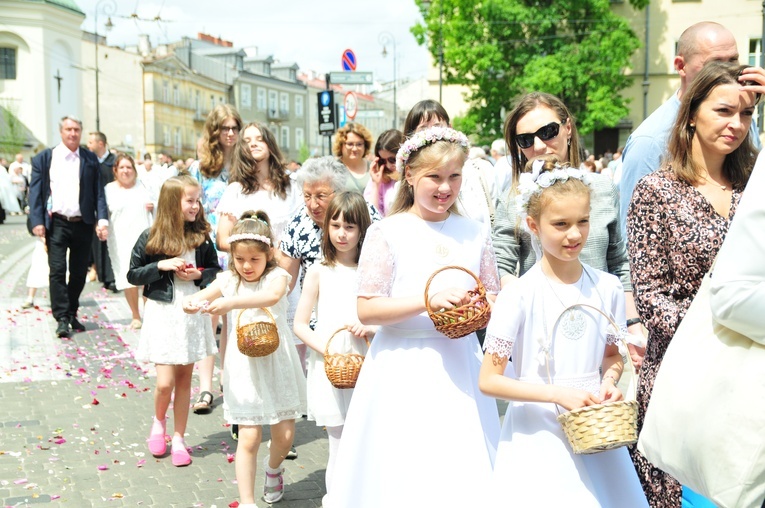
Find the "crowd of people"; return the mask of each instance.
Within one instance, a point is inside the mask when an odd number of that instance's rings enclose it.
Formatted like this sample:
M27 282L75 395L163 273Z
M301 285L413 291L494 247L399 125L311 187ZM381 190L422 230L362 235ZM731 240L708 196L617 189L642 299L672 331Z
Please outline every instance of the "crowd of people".
M240 508L254 508L257 457L265 425L270 425L269 451L263 465L265 501L278 503L285 495L284 460L297 457L295 421L304 416L326 429L330 456L326 467L326 507L515 506L680 507L693 497L693 506L712 506L646 460L634 445L590 455L575 454L556 419L558 412L623 400L619 386L627 358L636 371L639 432L662 357L706 273L710 271L754 168L760 146L751 118L765 88L765 70L738 64L735 38L718 23L693 24L680 38L675 65L681 78L681 89L599 165L587 157L568 106L558 96L531 91L516 100L504 123L504 137L489 148L471 147L466 135L451 128L449 114L438 101L423 100L411 109L402 129L385 131L376 139L359 123L348 123L335 134L333 155L287 164L268 125L245 122L231 105L218 105L208 116L196 160L174 163L166 153L157 164L108 150L101 132L89 133L88 149L81 147L82 123L76 117L63 117L58 146L40 152L29 165L19 156L0 192L3 208L19 214L28 207L30 232L37 237L25 308L34 305L34 290L49 284L51 306L61 339L86 328L78 319L79 298L91 265L105 288L123 292L132 313L131 328L141 331L135 357L158 367L151 425L147 425L150 454L182 468L193 461L185 443L189 412L208 415L213 410L216 389L212 387L217 359L224 417L237 440L236 472ZM467 336L448 339L428 315L466 307L494 309L485 330L467 329ZM335 388L325 369L330 340L333 351L366 357L354 388ZM277 343L267 353L248 353L242 344L253 330ZM761 313L746 316L748 333L762 331ZM494 398L511 401L501 425ZM752 310L765 305L761 290L751 293ZM194 365L197 364L199 397L191 400ZM168 435L168 413L172 404L172 434Z

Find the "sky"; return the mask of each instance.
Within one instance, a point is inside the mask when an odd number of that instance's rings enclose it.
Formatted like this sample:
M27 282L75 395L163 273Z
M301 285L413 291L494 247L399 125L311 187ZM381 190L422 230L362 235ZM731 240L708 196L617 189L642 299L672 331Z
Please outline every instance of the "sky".
M93 32L96 9L98 4L98 33L104 36L107 17L111 17L114 26L106 35L108 45L123 46L137 45L138 34L149 34L152 45L178 41L184 36L195 38L200 31L233 42L235 47L257 46L259 56L271 55L280 62L296 62L302 71L312 70L322 73L341 70L342 52L349 47L357 56L357 71L372 71L375 81L392 81L394 67L392 45L387 46L388 57L382 57L381 33L387 32L393 36L396 46L397 79L425 77L431 57L424 47L417 44L409 29L422 18L413 0L389 0L385 2L334 0L279 0L268 2L261 0L229 0L220 4L216 2L192 0L75 0L86 16L81 29ZM128 18L135 13L140 18L151 20L159 16L163 22L143 21Z

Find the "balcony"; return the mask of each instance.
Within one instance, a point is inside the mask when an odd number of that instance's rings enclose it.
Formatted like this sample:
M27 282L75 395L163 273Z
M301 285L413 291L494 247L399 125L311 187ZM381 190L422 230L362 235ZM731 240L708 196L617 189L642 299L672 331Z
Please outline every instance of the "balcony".
M267 116L268 120L289 121L289 110L268 108L267 112Z

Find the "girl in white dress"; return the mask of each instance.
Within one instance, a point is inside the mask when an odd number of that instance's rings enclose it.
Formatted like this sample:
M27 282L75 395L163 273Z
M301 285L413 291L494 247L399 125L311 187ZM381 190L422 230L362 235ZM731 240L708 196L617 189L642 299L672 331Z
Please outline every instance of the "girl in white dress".
M273 252L273 237L266 212L247 211L234 227L228 239L231 251L228 270L220 274L212 285L184 301L184 310L191 313L202 309L208 314L221 315L232 312L224 375L224 416L228 423L239 425L236 464L236 476L240 499L240 508L253 508L257 453L262 439L262 425L271 425L271 446L264 465L266 475L263 499L270 504L279 501L284 497L283 471L282 464L293 443L296 418L300 418L305 408L305 380L286 320L287 304L286 295L291 276L276 264ZM268 308L276 324L280 340L275 353L262 357L248 357L240 352L237 345L237 323L241 309L257 309ZM249 310L242 313L243 323L263 319L263 311Z
M220 270L215 249L209 237L210 228L200 204L201 188L198 182L187 174L169 179L163 184L158 201L156 220L151 228L141 233L133 248L127 279L133 286L144 286L143 295L147 299L144 309L144 320L135 359L155 363L157 375L154 402L154 420L148 442L149 451L155 456L163 456L166 451L166 414L173 399L174 429L171 452L173 466L185 466L192 462L184 441L184 436L188 419L193 363L217 352L209 317L184 314L183 298L194 293L211 282Z
M118 290L123 290L132 314L131 328L138 329L142 326L139 310L138 297L138 288L128 283L127 277L132 249L141 233L151 226L154 206L148 189L138 180L134 160L127 154L121 153L115 158L114 167L115 180L105 186L105 195L109 213L110 226L107 240L109 256L115 277L115 285Z
M487 330L484 358L479 381L480 388L485 394L511 401L503 424L487 506L583 507L646 507L647 503L626 447L589 455L574 455L558 422L555 404L566 410L621 400L623 395L616 386L622 372L622 357L617 346L618 336L626 331L625 304L623 289L617 277L585 265L578 260L589 233L590 193L587 173L558 163L554 156L531 161L532 171L520 175L518 209L522 211L522 225L528 228L537 247L541 247L541 259L514 284L502 290L497 298ZM597 312L579 308L566 311L553 336L553 325L567 307L576 303L589 304L612 316L622 331L612 330L607 319ZM547 359L553 384L548 383ZM514 365L504 373L511 356Z
M376 327L362 325L358 318L355 292L357 267L362 244L371 220L366 202L360 194L346 191L335 196L327 207L323 228L322 249L324 260L311 266L307 271L299 304L296 312L294 329L297 336L310 348L307 360L307 371L308 419L326 428L329 441L329 453L325 476L325 485L330 486L337 450L341 439L344 422L354 389L337 389L330 382L325 372L324 355L327 343L334 334L330 348L330 353L347 353L366 354L367 348L365 338L369 340L373 337ZM315 308L316 321L315 330L309 325ZM335 334L341 327L346 329Z
M330 508L484 506L480 500L491 472L500 427L496 403L479 392L477 384L481 355L475 334L452 340L436 330L427 313L423 294L428 279L437 269L455 264L476 273L492 296L500 286L489 234L478 222L456 215L455 208L469 143L464 134L447 128L434 127L417 132L397 153L397 168L404 177L390 216L370 226L362 249L357 276L358 316L364 325L381 325L367 355L347 414L332 480L324 506ZM449 309L470 302L469 290L475 289L476 281L462 270L447 270L437 276L429 288L430 308Z

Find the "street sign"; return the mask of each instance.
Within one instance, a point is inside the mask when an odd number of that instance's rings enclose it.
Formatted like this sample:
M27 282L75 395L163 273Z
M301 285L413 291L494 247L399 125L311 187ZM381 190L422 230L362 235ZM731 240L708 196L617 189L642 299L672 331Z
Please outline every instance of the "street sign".
M355 53L350 49L346 49L343 53L341 59L341 63L343 71L355 71L357 66L357 62Z
M331 84L373 84L373 72L365 72L357 71L355 72L330 72L329 75Z
M356 94L352 91L350 91L345 94L344 105L347 117L351 120L355 119L358 108L358 100Z
M336 130L336 126L334 96L334 92L327 90L317 93L319 124L319 134L331 134Z

